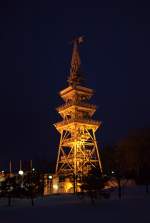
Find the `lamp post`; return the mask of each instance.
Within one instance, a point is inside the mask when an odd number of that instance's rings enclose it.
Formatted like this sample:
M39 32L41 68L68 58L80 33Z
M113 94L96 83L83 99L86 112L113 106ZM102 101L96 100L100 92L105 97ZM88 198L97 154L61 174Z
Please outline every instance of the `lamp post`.
M21 188L23 188L23 174L24 174L23 170L20 169L18 173L21 177Z
M49 182L48 180L49 184L48 186L49 188L49 193L51 193L51 188L52 180L53 176L51 175L49 175L48 178Z
M12 161L10 159L9 164L9 176L13 175L12 174Z

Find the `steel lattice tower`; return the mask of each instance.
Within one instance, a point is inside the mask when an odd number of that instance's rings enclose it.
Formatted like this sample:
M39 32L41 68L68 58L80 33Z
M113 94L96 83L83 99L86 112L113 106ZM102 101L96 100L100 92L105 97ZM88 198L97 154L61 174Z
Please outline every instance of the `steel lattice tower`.
M81 64L79 52L79 44L83 41L82 37L78 37L73 42L73 50L71 63L70 74L68 81L69 86L60 92L60 97L66 102L61 106L57 108L57 110L63 120L59 122L54 125L61 135L56 166L56 174L68 176L72 175L77 176L81 176L88 173L93 168L97 168L102 173L102 167L99 154L95 133L101 124L100 122L92 119L92 117L96 110L96 106L87 102L93 96L93 90L84 86L83 82L84 82L81 70Z

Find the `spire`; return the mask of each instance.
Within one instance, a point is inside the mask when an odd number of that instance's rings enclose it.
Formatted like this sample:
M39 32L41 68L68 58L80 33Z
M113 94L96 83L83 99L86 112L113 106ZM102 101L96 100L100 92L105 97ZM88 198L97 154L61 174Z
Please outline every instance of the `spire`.
M83 80L81 69L81 62L79 52L79 44L83 42L83 37L81 36L82 37L75 38L73 41L73 49L71 62L70 75L68 79L69 86L70 85L75 86L80 84L84 81Z

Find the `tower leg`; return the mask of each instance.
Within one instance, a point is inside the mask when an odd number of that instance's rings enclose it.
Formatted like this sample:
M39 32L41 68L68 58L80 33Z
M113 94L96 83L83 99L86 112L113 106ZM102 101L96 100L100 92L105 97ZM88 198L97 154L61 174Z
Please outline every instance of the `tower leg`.
M57 159L56 168L55 172L57 173L58 172L58 168L60 156L60 153L62 141L63 136L63 132L62 130L61 134L59 146Z
M93 132L93 137L96 150L96 151L98 158L99 165L101 173L104 172L102 170L102 166L100 157L99 153L96 139L94 130L92 130Z

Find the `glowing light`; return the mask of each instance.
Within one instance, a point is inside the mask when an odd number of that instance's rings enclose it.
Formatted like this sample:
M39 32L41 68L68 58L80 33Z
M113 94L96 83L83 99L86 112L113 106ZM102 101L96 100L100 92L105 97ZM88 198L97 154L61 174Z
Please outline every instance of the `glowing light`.
M111 173L114 174L115 173L112 169Z
M18 171L19 175L23 175L24 174L23 170L19 170L19 173Z
M69 192L71 188L72 189L73 188L73 184L70 182L65 182L64 186L65 190L65 192Z
M53 187L54 190L58 190L58 185L56 184L54 184Z
M50 174L48 177L48 179L52 179L53 178Z
M35 171L35 168L32 168L32 171Z

